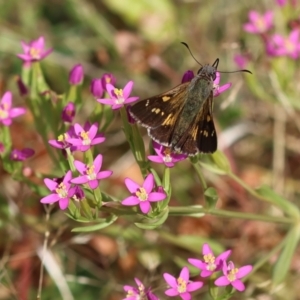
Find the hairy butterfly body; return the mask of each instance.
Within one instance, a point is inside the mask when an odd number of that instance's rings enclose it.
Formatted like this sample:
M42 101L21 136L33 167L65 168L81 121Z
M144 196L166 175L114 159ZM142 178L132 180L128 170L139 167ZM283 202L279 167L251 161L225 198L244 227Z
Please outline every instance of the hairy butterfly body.
M161 94L141 101L131 107L130 112L131 116L139 123L148 130L148 135L155 141L162 145L170 148L172 152L178 152L192 156L198 153L211 153L216 151L217 147L217 138L213 121L212 111L213 105L213 95L214 87L213 83L216 78L216 74L219 61L218 58L212 65L206 65L200 68L196 76L189 82L185 82L166 92Z

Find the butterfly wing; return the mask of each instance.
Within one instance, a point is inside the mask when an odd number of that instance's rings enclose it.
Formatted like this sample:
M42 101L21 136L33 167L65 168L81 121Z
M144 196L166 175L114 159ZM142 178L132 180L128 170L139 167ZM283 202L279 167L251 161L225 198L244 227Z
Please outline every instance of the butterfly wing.
M137 103L130 108L130 115L139 123L144 127L148 129L149 136L160 144L167 146L169 146L172 134L174 130L175 124L184 106L187 96L187 86L189 85L189 81L185 83L181 84L170 90L166 92L161 94L141 101Z
M176 151L184 153L190 155L194 155L199 152L204 153L212 153L216 151L217 147L217 137L214 125L212 113L213 97L213 92L211 92L210 95L204 103L201 109L189 127L179 140L174 147Z

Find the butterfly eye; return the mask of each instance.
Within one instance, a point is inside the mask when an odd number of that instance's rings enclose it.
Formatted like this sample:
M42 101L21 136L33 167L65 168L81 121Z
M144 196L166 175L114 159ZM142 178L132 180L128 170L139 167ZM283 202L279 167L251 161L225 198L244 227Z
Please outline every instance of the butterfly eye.
M213 80L214 82L216 78L216 72L214 72L212 76Z

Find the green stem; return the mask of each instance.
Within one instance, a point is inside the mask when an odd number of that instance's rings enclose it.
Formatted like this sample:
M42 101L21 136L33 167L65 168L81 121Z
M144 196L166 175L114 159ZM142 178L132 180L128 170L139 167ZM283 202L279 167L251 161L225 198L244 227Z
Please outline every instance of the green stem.
M270 203L269 199L267 199L259 194L254 190L238 177L234 174L230 172L226 174L235 181L245 189L248 193L257 198L266 202Z
M202 173L202 171L199 164L198 163L194 163L192 164L197 174L203 189L205 191L207 188L208 187L206 182Z
M288 224L292 224L294 223L293 219L288 218L284 217L277 217L260 215L248 213L245 213L229 211L218 209L208 209L200 207L169 207L169 215L172 216L185 216L199 214L203 213L209 215L213 215L228 218L236 218L248 220L253 220L267 222L279 223Z

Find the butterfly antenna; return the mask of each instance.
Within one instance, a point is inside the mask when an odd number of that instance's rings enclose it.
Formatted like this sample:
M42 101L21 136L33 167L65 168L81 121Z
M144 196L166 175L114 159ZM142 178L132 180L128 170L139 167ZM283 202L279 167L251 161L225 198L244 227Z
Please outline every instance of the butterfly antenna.
M241 69L243 70L229 71L217 71L220 73L231 73L244 72L248 73L253 74L252 72L246 69Z
M181 42L188 50L193 58L199 65L203 67L203 66L194 56L189 47L187 43L183 42Z

